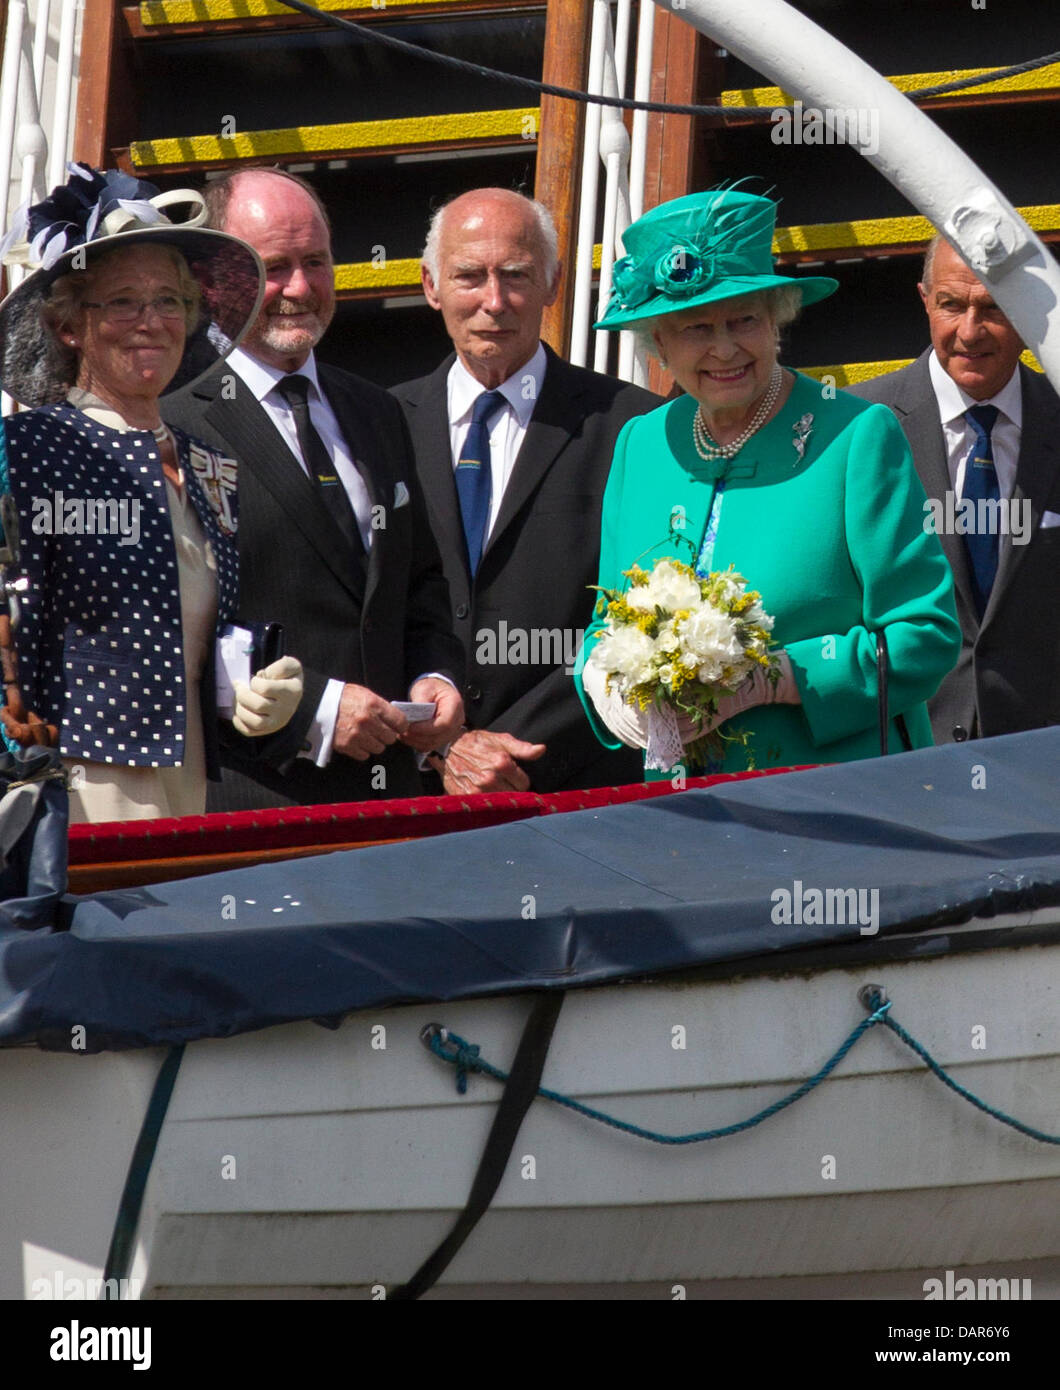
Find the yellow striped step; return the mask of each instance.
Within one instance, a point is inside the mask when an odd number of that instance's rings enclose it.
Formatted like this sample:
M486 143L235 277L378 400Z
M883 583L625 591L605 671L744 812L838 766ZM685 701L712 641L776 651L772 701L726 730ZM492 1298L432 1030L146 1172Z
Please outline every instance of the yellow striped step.
M368 154L509 144L537 139L539 110L535 107L447 114L234 133L230 136L209 134L134 142L128 148L128 166L135 172L184 172L200 167L229 165L252 159L287 159L292 162Z
M138 6L129 7L136 20L135 25L137 32L148 34L191 25L202 27L220 24L230 28L236 23L288 19L294 23L306 23L310 18L274 0L143 0ZM544 8L544 0L313 0L315 7L321 11L353 18L385 19L410 13L454 14L502 9Z
M420 262L418 257L347 263L336 265L334 273L336 292L342 298L365 298L416 294L421 292ZM595 244L593 252L593 267L599 269L602 250L601 244Z
M1046 93L1060 88L1060 62L1032 71L1023 73L962 91L925 99L929 102L1018 94ZM901 91L905 92L1003 71L1000 66L891 76L886 80ZM720 104L737 110L743 107L781 107L793 104L794 98L778 86L727 90L722 92Z
M797 368L804 374L821 382L826 377L832 377L836 386L840 388L861 383L906 367L915 359L910 358L889 361L861 362L820 366L809 366ZM1035 355L1026 349L1020 359L1027 367L1041 373L1042 368Z
M850 253L862 250L868 253L890 248L916 249L926 245L933 235L935 230L929 220L918 215L776 228L773 244L774 254L785 260L808 260L808 252L820 255ZM1060 233L1060 205L1035 205L1017 209L1030 227L1039 234Z

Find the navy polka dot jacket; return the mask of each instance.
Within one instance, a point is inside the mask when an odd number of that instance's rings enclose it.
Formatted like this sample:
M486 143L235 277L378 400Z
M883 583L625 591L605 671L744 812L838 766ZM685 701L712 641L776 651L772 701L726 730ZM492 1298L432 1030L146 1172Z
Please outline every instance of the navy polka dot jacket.
M19 507L23 571L30 582L17 635L21 688L28 707L59 726L62 755L94 761L156 767L177 765L183 761L186 710L178 568L160 455L152 433L109 429L66 403L9 416L5 421L12 490ZM173 430L189 494L217 560L219 622L233 618L238 599L238 560L235 539L235 464ZM208 661L201 688L208 771L217 776L217 731L213 661Z

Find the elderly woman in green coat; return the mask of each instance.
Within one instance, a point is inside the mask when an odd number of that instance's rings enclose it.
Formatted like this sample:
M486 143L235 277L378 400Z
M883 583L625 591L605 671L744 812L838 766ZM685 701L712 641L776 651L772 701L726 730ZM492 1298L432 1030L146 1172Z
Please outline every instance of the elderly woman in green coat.
M770 200L728 187L682 198L653 209L627 230L603 329L635 328L645 335L686 394L627 424L619 437L603 502L599 586L621 590L624 570L668 556L693 565L700 576L734 565L773 617L779 680L760 672L720 703L716 721L699 729L681 720L678 733L687 744L715 727L726 740L723 770L845 761L880 753L878 635L884 634L889 660L889 715L902 717L913 747L932 744L926 703L958 658L960 640L950 571L937 536L925 526L925 498L903 433L889 410L827 389L778 363L779 332L802 308L834 293L838 282L825 277L789 278L774 274L770 255L776 207ZM599 615L585 636L577 678L587 712L604 744L647 746L647 718L606 687L605 672L586 661L604 622ZM901 723L891 718L888 751L901 751Z

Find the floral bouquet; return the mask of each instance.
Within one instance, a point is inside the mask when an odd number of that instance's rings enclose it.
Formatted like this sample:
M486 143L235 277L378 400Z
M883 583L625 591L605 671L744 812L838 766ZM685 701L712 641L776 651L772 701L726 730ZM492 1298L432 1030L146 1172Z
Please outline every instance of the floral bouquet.
M730 569L700 578L691 567L670 558L660 558L649 572L636 565L624 573L630 582L625 591L601 589L596 613L606 613L606 624L588 660L606 673L607 694L617 691L625 703L647 713L648 735L645 765L648 770L666 770L684 761L702 766L710 755L721 756L728 742L747 744L750 734L725 735L710 727L685 745L677 721L684 717L699 731L717 715L720 697L734 693L759 666L774 684L778 678L778 657L769 650L774 619L762 609L759 592L747 589L744 577Z

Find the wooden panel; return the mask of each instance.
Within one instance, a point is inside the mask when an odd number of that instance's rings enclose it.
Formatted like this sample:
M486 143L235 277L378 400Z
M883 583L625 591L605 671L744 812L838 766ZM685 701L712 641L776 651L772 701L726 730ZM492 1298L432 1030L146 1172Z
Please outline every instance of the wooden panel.
M648 117L648 132L645 175L645 210L691 191L695 133L693 117L651 112ZM651 94L652 101L686 104L696 101L696 78L700 44L700 34L680 18L660 8L655 17ZM649 369L649 388L664 396L670 395L674 379L652 357Z
M100 168L111 167L113 148L128 143L136 130L137 90L132 43L122 23L114 0L84 0L77 103L72 158Z
M562 268L560 291L555 304L544 311L542 337L563 358L569 350L574 282L573 260L580 207L580 171L583 155L585 112L584 104L546 95L542 96L535 195L551 211L557 227L559 261ZM547 10L543 82L584 91L588 75L588 36L591 25L592 0L553 0Z
M68 892L79 895L134 887L250 867L257 865L379 845L404 842L411 837L398 837L393 839L364 840L341 843L293 848L181 857L116 861L94 865L71 865L69 872Z

